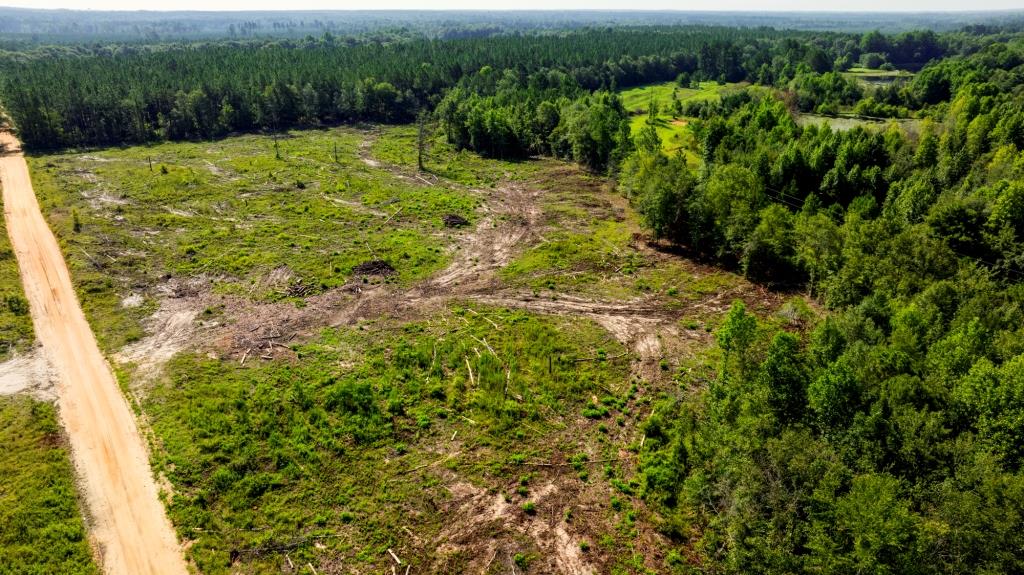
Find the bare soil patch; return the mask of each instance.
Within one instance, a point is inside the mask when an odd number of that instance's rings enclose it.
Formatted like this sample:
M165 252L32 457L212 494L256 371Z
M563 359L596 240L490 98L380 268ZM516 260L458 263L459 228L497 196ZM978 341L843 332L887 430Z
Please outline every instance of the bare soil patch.
M559 573L569 575L589 575L598 572L583 555L579 544L588 538L576 524L566 517L566 505L575 506L579 495L567 485L572 481L548 482L535 490L528 499L538 511L529 513L505 499L505 495L487 490L451 477L452 482L448 487L451 497L442 511L452 519L436 538L437 557L432 572L445 572L456 556L469 557L468 565L462 565L466 573L480 574L492 572L503 572L514 568L513 555L524 548L517 542L524 539L537 555L531 563L531 571L541 573Z
M389 276L395 274L396 270L389 262L382 260L370 260L354 266L352 270L354 274L366 276Z
M202 298L193 296L189 297L172 298L168 297L161 300L159 309L146 321L145 328L148 335L142 339L121 349L113 358L119 362L134 364L136 377L132 380L133 388L137 391L159 374L163 365L179 352L196 343L196 338L202 327L195 320L203 309Z
M57 375L50 364L41 348L37 348L26 354L16 356L0 364L0 395L11 395L21 393L26 393L40 400L49 401L56 399L56 393Z

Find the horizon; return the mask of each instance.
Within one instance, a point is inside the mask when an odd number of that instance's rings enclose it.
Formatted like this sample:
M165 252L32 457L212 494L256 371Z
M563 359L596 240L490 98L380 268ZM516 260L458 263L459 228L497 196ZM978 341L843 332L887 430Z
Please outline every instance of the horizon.
M295 9L281 9L269 0L156 0L145 8L136 8L124 0L100 0L86 4L84 0L68 0L52 2L40 7L39 2L27 0L0 3L0 9L16 9L36 11L71 11L93 13L150 13L154 14L179 13L275 13L284 14L307 13L411 12L440 13L444 12L491 13L565 12L588 13L613 13L630 14L658 12L680 14L696 13L707 14L854 14L963 14L1024 12L1024 7L1013 0L985 0L978 6L967 9L955 6L957 2L953 0L938 0L926 8L921 0L872 0L855 9L845 9L846 3L828 2L837 6L820 7L821 2L812 0L789 0L766 7L756 5L748 0L704 0L682 9L658 1L639 7L621 7L618 0L602 1L603 6L579 6L580 2L542 3L537 0L520 1L517 6L505 5L485 9L470 7L468 0L448 0L441 6L418 6L406 0L381 0L376 7L349 7L323 6L324 0L299 0Z

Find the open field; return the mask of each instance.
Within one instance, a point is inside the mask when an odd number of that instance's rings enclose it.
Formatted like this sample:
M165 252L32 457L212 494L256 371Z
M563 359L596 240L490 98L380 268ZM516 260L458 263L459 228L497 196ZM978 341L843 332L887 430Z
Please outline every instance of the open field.
M845 71L843 75L867 86L884 86L898 81L903 82L909 81L915 77L913 73L903 70L890 70L874 69L859 67L852 67Z
M204 573L271 573L308 563L320 572L388 570L390 564L430 572L508 572L643 573L664 568L664 543L637 492L635 452L653 400L679 393L677 374L710 369L710 333L735 298L771 318L785 298L755 288L740 277L682 260L644 239L636 215L605 180L558 161L501 162L458 151L432 139L425 173L416 173L413 128L297 132L280 141L281 159L275 157L272 137L247 136L212 142L38 156L31 160L45 210L61 241L85 309L149 427L154 468L173 492L168 510L190 561ZM393 264L395 273L355 272L352 267L375 258ZM460 214L469 225L445 228L441 217Z
M115 349L142 336L140 320L152 312L161 289L169 289L169 278L206 279L213 291L256 301L298 300L346 284L359 264L381 259L394 267L394 273L374 280L408 284L435 272L446 264L444 214L471 214L478 202L469 188L459 185L435 185L419 176L390 172L374 166L364 155L372 136L352 130L302 132L279 139L277 156L273 139L248 136L203 144L168 144L82 154L49 155L32 160L35 184L50 221L63 240L83 303L104 347Z
M624 107L632 113L645 113L653 99L663 110L671 106L673 93L679 101L716 99L724 89L735 88L735 85L723 84L712 81L700 82L697 88L684 88L673 82L668 82L643 86L623 90L619 93Z
M877 119L852 116L830 116L808 113L802 113L795 116L795 121L802 126L826 126L835 131L847 131L859 127L874 131L883 131L892 125L898 126L904 133L917 134L922 120L916 119Z
M683 103L691 101L711 100L719 98L723 91L735 89L737 85L707 81L700 83L698 88L683 88L674 82L655 84L628 89L620 92L623 105L631 115L631 130L634 135L649 122L648 112L652 103L658 106L658 113L655 126L665 152L671 154L682 151L692 165L696 165L697 161L696 151L697 143L688 125L692 119L676 114L673 107L676 101Z

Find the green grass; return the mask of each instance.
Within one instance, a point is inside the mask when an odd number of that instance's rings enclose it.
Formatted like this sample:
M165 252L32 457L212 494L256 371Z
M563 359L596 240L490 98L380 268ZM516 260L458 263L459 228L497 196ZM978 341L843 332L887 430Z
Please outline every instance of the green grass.
M673 96L681 102L718 99L723 91L737 88L735 84L719 84L715 82L701 82L698 88L681 88L674 81L623 90L619 93L624 106L632 116L630 123L632 133L636 134L649 123L648 112L653 101L659 107L659 113L654 124L664 150L669 154L681 152L686 156L689 163L696 166L699 161L696 154L697 143L689 126L690 118L675 116L673 110Z
M82 519L78 509L71 466L59 432L54 406L23 397L13 398L0 397L0 469L0 573L7 575L39 575L55 573L66 575L89 575L99 573L93 562Z
M30 347L34 340L34 333L27 301L25 297L15 256L8 237L5 218L0 218L0 361L7 359L13 353L23 351Z
M326 330L316 339L293 347L300 361L252 362L244 366L195 355L181 355L172 362L165 382L153 389L144 405L162 449L155 459L176 488L169 513L183 538L194 540L187 553L204 574L279 572L285 552L297 565L311 562L322 570L341 563L377 573L391 561L385 550L413 547L405 527L425 542L438 534L446 521L436 510L453 478L498 490L504 477L522 477L522 461L548 458L557 449L576 450L590 439L576 436L589 398L617 393L627 396L627 361L592 360L621 354L623 349L602 330L588 321L543 317L501 309L456 306L428 319L409 323L371 322L352 327ZM406 557L418 573L431 564L436 548ZM554 438L569 432L572 442L564 447ZM626 404L613 396L613 409Z
M472 215L480 200L465 187L452 184L431 185L383 167L372 167L359 160L360 145L368 135L349 129L296 132L280 139L278 160L273 139L266 136L240 136L215 142L175 143L30 158L35 187L50 222L61 242L84 307L105 348L117 348L141 335L140 321L154 309L154 287L172 278L210 277L215 290L261 300L289 299L289 285L273 285L266 280L273 270L288 270L292 283L307 286L306 296L347 283L357 263L383 258L398 270L388 281L407 284L428 276L448 263L447 242L440 216L451 212ZM137 289L147 298L145 306L122 308L121 299Z
M469 187L492 187L501 181L526 179L536 176L549 163L542 160L500 161L489 159L465 150L456 150L448 143L440 132L431 130L428 134L424 157L424 167L427 173ZM417 169L417 128L413 126L382 127L380 137L373 142L371 149L373 157L411 172Z
M867 88L877 87L887 85L897 81L907 82L914 77L913 73L903 70L891 70L873 69L861 67L853 67L842 73L848 78L855 81Z
M684 118L659 117L653 124L660 139L665 153L671 155L681 152L686 156L688 164L692 166L698 165L699 159L696 153L698 144L689 125L690 119ZM633 115L630 120L631 133L636 134L650 122L646 115Z
M874 69L862 67L852 67L844 72L844 74L853 77L860 77L864 76L873 77L911 77L915 74L904 70L892 70Z
M802 113L796 116L796 122L803 126L818 125L825 125L835 131L845 131L860 127L871 130L880 131L888 129L891 125L895 124L902 130L915 133L919 130L921 120L915 119L897 119L879 120L848 116L828 116L806 113Z
M611 295L602 280L606 275L619 273L632 274L640 263L639 259L628 246L631 233L630 227L620 222L606 220L596 222L580 230L558 230L547 235L546 241L526 251L499 272L503 280L513 284L526 285L537 291L548 290L567 291Z
M645 114L653 98L663 109L671 106L671 99L674 92L680 101L715 99L719 97L722 91L735 88L737 84L720 84L710 81L700 83L698 88L681 88L676 82L670 82L655 84L622 90L619 95L626 110L632 113Z

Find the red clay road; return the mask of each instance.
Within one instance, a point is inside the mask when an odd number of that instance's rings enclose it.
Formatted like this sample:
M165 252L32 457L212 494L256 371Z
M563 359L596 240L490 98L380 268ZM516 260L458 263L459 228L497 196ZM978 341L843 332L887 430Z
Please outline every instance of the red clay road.
M9 133L0 133L0 147L6 147L6 154L0 155L0 176L7 227L18 262L37 337L59 377L58 402L60 417L70 441L71 451L89 515L92 539L98 548L103 572L113 575L187 575L182 553L158 493L144 444L132 412L96 342L77 299L65 261L54 236L41 214L19 142Z

